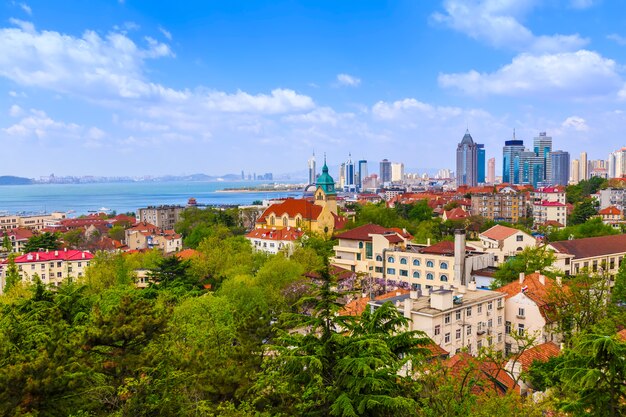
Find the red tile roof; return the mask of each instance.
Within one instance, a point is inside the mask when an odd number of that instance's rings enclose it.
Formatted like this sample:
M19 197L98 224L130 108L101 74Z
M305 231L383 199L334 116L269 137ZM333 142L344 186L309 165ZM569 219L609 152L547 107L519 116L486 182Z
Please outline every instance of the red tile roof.
M89 260L93 258L93 253L76 250L59 250L57 251L44 251L32 252L19 256L15 258L15 263L21 263L40 262L62 260L66 261L83 260ZM8 263L8 259L2 262L4 263Z
M492 391L500 395L503 395L510 391L514 391L519 392L519 387L508 373L502 367L488 359L478 359L464 352L460 352L443 362L444 366L448 367L452 376L466 380L469 373L476 384L471 388L472 392L476 394L487 391Z
M454 249L454 242L450 241L442 241L429 246L419 249L420 253L428 254L441 255L454 255L455 250ZM467 251L473 251L474 249L470 247L466 246L465 249Z
M245 236L248 238L252 238L265 240L282 241L295 241L302 237L303 231L295 228L287 227L288 228L274 229L258 228L251 231Z
M602 256L626 252L626 234L612 235L561 241L549 243L553 248L560 253L571 254L577 259Z
M464 209L460 207L457 207L450 210L444 212L445 216L447 220L461 220L466 218L469 217L469 213L467 213Z
M200 252L196 250L192 249L185 249L177 253L174 255L183 260L188 259L190 259L196 257L200 255Z
M514 235L521 230L500 225L496 225L480 234L483 236L493 240L498 241L504 240L509 237Z
M4 235L8 235L13 240L19 241L23 240L27 240L33 236L33 232L29 229L25 228L15 228L8 230L4 231L0 231L0 237L4 237Z
M525 351L519 356L518 361L521 365L523 371L528 371L528 370L534 361L547 362L550 358L558 356L560 353L560 347L552 342L548 342L533 347Z
M599 211L598 214L603 215L621 215L622 213L623 212L616 207L614 206L610 206L606 208Z
M537 205L546 207L550 206L559 207L565 207L566 205L562 203L555 201L548 201L544 200L537 204L534 205Z
M554 320L549 300L550 293L557 285L554 279L543 275L544 284L541 283L540 278L542 275L538 273L532 273L525 276L521 284L518 279L495 290L505 294L505 299L508 299L522 292L538 306L541 314L548 323Z
M395 229L385 228L385 227L370 223L370 224L363 225L339 234L335 236L338 239L354 240L363 241L372 241L370 234L388 234L392 235L398 233Z
M274 213L276 217L281 217L286 213L289 218L295 218L299 213L303 219L310 220L316 220L322 212L322 207L303 199L297 199L289 198L281 203L273 204L267 208L257 222L263 219L263 220L272 213Z
M534 192L539 193L564 193L565 191L564 187L559 186L555 186L553 187L545 187L539 188Z

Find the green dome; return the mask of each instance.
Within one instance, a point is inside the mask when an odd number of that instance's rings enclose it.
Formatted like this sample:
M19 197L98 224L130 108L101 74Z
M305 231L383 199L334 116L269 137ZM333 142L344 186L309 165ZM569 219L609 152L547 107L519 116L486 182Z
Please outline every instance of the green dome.
M322 174L317 178L316 187L321 187L326 195L336 195L335 187L335 183L334 179L330 176L328 172L328 168L325 161L322 171Z

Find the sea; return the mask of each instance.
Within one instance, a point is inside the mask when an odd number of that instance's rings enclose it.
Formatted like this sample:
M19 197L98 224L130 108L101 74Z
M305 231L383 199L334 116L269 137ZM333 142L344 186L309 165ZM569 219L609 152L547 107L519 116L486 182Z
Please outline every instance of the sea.
M206 182L178 181L156 182L141 181L137 182L68 184L41 184L0 186L0 212L7 214L22 214L49 213L54 211L69 212L74 216L92 213L104 209L118 213L136 212L138 208L156 205L186 205L190 197L195 199L199 205L223 206L228 205L247 205L256 200L262 200L302 196L302 191L224 191L225 189L258 187L265 184L260 182L230 182L224 181Z

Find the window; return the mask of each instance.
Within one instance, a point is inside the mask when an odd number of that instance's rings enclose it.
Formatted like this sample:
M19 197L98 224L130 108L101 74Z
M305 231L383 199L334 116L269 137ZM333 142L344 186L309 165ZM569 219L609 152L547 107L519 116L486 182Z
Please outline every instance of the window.
M49 266L52 268L54 267L54 262L50 262Z
M444 341L446 344L450 343L450 333L446 333L444 337Z
M383 272L383 268L381 267L376 266L374 269L376 273L381 273Z
M518 313L517 317L522 318L526 317L525 316L525 309L520 307L519 309L518 307Z
M466 329L466 335L469 336L471 335L471 325L468 325Z
M524 334L524 324L518 324L518 334L521 336L525 335Z
M491 301L487 303L487 310L491 311L492 309L493 311L493 302Z
M447 313L449 314L445 314L444 319L444 324L449 324L451 320L451 314Z
M441 275L440 276L440 281L445 282L449 281L448 280L447 276L443 274Z
M431 268L435 266L434 265L433 261L427 261L426 264L426 266Z
M382 260L383 260L381 255L377 255L376 257L376 261L378 262L382 262Z
M387 262L390 263L394 263L395 261L394 257L390 256L389 258L388 256Z
M434 328L434 335L436 336L440 334L441 327L439 326L441 325L436 325Z
M456 340L461 339L461 329L457 329L455 333L456 339L458 339Z
M288 217L284 216L286 217L283 217L282 221L283 227L287 227L288 225Z
M498 316L498 326L502 325L502 316Z
M520 242L523 241L523 235L517 235L516 237L516 241Z
M413 265L416 266L420 266L420 260L418 259L414 259L413 261Z
M478 340L477 343L477 348L480 350L482 347L482 340Z
M62 277L62 273L61 272L57 272L57 277L60 278Z
M498 299L497 304L498 309L502 308L502 299Z
M41 274L41 279L44 280L45 280L46 276L46 274Z
M433 274L431 273L427 273L426 278L428 280L433 280L434 278Z
M370 242L366 242L365 245L366 258L368 259L372 259L373 254L372 243Z
M275 224L275 218L272 214L272 216L270 216L270 225L274 226Z
M361 254L359 253L357 253L357 261L360 261L361 259Z
M448 265L447 262L441 262L440 264L440 268L443 269L448 269Z
M489 319L488 322L487 327L489 328L493 327L493 323L492 319Z
M482 312L482 304L478 304L477 309L477 314L481 314Z
M78 267L82 267L82 262L78 262Z
M498 343L501 343L502 341L502 333L498 333Z
M60 262L57 262L57 267L61 267L62 266L62 262L58 261Z
M358 245L359 249L362 249L363 247L364 246L362 241L360 241Z
M510 321L506 321L505 324L505 332L506 334L510 334L511 332L511 323Z
M396 272L395 268L387 268L387 274L391 275L395 275L396 273Z
M420 273L418 271L414 271L413 274L413 278L420 278Z
M403 269L399 270L400 276L407 277L408 277L408 270L401 270Z
M45 269L45 264L43 263L40 265L40 269L43 270Z
M407 259L405 258L401 258L400 260L400 264L405 265L407 264Z
M461 310L457 310L455 314L455 319L457 320L461 320Z

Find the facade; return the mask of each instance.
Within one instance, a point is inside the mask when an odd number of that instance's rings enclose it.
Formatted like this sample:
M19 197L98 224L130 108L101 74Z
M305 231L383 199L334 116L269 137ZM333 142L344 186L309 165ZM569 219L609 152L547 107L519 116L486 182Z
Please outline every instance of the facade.
M537 176L537 182L532 184L536 186L539 184L546 185L551 181L552 173L552 161L550 155L552 151L552 137L547 136L546 132L540 132L538 136L534 138L533 145L534 154L541 159L541 166L542 164L541 172Z
M580 162L577 158L571 162L570 177L570 183L573 184L578 184L580 181Z
M570 176L570 157L568 152L558 150L550 153L551 169L551 175L549 183L554 186L565 186L568 184Z
M521 273L518 281L513 282L499 288L495 291L504 294L506 299L504 314L506 318L505 329L506 336L505 353L517 352L519 346L513 334L520 336L528 335L535 338L535 344L550 342L558 343L563 339L553 316L548 294L561 282L537 273L525 275Z
M425 292L417 290L410 293L384 300L375 300L370 303L375 309L387 301L393 302L406 318L410 319L410 330L422 331L438 345L445 350L452 356L464 350L473 355L477 355L482 348L490 347L497 351L502 351L504 347L504 294L494 291L476 289L475 284L470 283L469 287L461 287L453 289L435 289Z
M45 285L58 286L65 280L74 280L83 276L86 269L93 258L93 254L84 251L72 250L65 250L32 252L19 256L15 258L15 263L22 281L28 283L33 282L36 274ZM6 279L8 260L4 260L0 265L0 292L2 292L6 284Z
M488 161L487 175L486 182L489 184L494 184L495 182L495 158L490 158Z
M172 205L163 205L161 206L151 206L144 208L139 208L137 213L138 217L138 222L151 224L161 229L168 230L174 229L176 223L180 220L180 216L185 207Z
M182 250L182 235L176 233L173 229L167 230L162 229L150 223L139 223L125 230L125 242L129 250L144 250L159 249L165 254L175 253Z
M539 225L557 222L562 226L567 226L567 217L566 196L565 189L561 187L543 187L536 190L530 194L530 201L533 214L534 225Z
M503 148L503 167L502 182L506 184L521 184L521 179L520 175L521 169L521 155L525 150L523 140L519 140L515 139L515 133L512 140L505 141L505 145Z
M521 217L526 217L526 197L524 193L515 190L509 187L506 187L495 193L488 193L472 194L471 199L472 205L471 214L475 215L479 215L488 219L496 221L505 221L513 223L517 223Z
M580 171L579 177L579 181L581 180L585 180L589 179L588 170L588 164L587 153L585 152L581 152L580 158L579 173Z
M508 258L516 255L523 251L526 247L535 247L537 243L536 239L531 235L523 231L516 229L500 225L496 225L478 235L483 249L483 251L494 254L494 263L496 266L505 262Z
M612 206L614 206L623 212L626 208L626 189L620 188L608 188L599 191L600 195L600 208L603 209Z
M317 174L316 173L316 163L315 154L314 152L310 159L309 157L307 164L308 172L308 184L315 184Z
M477 185L478 173L477 161L478 155L478 149L471 136L468 129L457 147L456 162L456 181L457 187L462 185L475 186Z
M30 229L22 228L7 229L9 230L0 231L0 245L5 235L8 236L9 240L11 244L10 252L15 253L19 253L23 252L23 249L27 242L28 242L29 238L33 236L33 233Z
M599 210L598 214L599 216L605 224L610 225L618 229L621 229L621 226L625 224L624 219L623 212L615 206L609 206L609 207Z
M626 177L626 147L624 147L609 154L608 163L608 178L622 178Z
M380 163L380 182L384 184L384 183L388 183L392 181L391 164L391 162L386 159L383 159Z
M395 183L396 182L402 182L404 179L404 164L402 163L391 163L391 181Z
M626 234L619 234L606 236L586 238L553 242L548 244L548 248L554 250L556 257L556 261L553 266L557 269L563 271L567 275L574 275L586 269L592 272L603 272L613 276L617 273L620 266L626 253Z
M350 154L348 159L343 166L343 179L344 177L343 187L344 191L356 191L355 173L355 166L351 158Z
M8 230L18 228L26 228L32 231L39 231L56 223L61 220L66 218L66 213L54 212L50 214L36 215L26 215L22 216L18 215L10 215L0 216L0 230Z
M356 183L357 183L358 190L361 191L364 187L364 181L368 176L367 160L359 160L358 163L357 175L358 175Z
M485 169L486 155L485 151L484 144L477 144L477 183L485 183L486 178L485 173Z
M254 250L271 254L276 254L284 249L288 255L292 253L298 239L302 237L304 233L301 229L297 229L288 227L286 228L271 230L273 229L260 228L254 229L246 234L246 238L250 241Z

